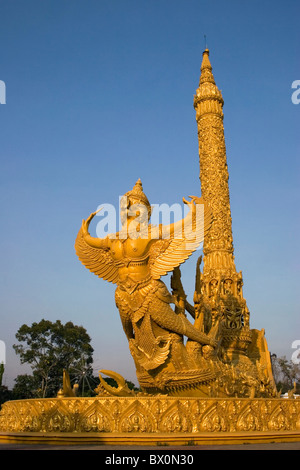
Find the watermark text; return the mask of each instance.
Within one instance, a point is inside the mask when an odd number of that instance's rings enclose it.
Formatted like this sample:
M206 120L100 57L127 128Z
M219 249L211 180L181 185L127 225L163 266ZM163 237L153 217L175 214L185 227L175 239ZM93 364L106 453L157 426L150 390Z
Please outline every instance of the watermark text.
M0 340L0 364L6 364L6 346L4 341Z
M6 85L4 81L0 80L0 104L6 104Z
M293 353L291 357L292 362L295 364L300 364L300 340L294 340L291 346L292 349L296 349Z
M165 203L159 204L153 204L150 206L140 203L129 203L126 197L122 196L119 199L120 206L119 214L114 205L108 203L102 204L97 208L97 217L101 220L97 221L96 230L97 237L102 239L108 236L112 239L126 239L128 238L135 239L139 238L144 239L185 239L187 243L191 242L193 243L197 240L203 241L204 235L204 205L191 202L182 206L178 202L171 205Z
M292 103L296 105L300 103L300 80L294 80L292 83L291 88L296 90L292 93L291 98Z

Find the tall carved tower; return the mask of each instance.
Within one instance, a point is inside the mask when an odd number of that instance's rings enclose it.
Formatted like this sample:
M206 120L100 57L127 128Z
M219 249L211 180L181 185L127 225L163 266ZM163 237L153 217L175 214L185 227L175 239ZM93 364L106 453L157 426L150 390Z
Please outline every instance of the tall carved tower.
M194 104L198 129L201 190L203 197L209 204L213 213L213 225L205 240L203 249L204 257L204 269L202 277L202 292L211 297L216 290L220 295L229 289L235 296L242 296L242 274L236 272L233 253L232 221L231 216L226 152L223 121L223 100L222 95L215 83L209 58L209 52L207 48L203 53L203 57L199 87L194 98Z
M234 261L234 256L230 202L228 179L229 179L227 163L223 121L223 100L222 95L215 82L209 57L209 51L207 48L203 53L199 86L194 97L194 105L198 130L200 170L201 191L204 199L210 206L213 214L213 224L204 241L203 252L203 273L198 272L199 281L195 293L195 306L198 310L200 319L198 323L203 331L209 331L218 318L222 323L221 336L221 359L226 363L238 365L243 371L246 367L252 377L257 375L257 367L264 371L266 381L275 389L268 348L264 335L264 331L250 329L250 314L242 290L243 281L241 272L237 272Z

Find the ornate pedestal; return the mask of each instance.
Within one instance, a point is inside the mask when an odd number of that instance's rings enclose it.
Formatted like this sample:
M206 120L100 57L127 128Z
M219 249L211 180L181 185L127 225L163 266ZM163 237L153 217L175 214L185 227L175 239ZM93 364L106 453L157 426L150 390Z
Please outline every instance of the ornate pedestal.
M146 445L180 445L245 443L256 442L288 442L300 440L300 399L251 399L227 398L223 399L209 398L181 398L158 396L159 397L67 398L18 400L4 403L0 416L0 442L15 443L69 445L75 444Z

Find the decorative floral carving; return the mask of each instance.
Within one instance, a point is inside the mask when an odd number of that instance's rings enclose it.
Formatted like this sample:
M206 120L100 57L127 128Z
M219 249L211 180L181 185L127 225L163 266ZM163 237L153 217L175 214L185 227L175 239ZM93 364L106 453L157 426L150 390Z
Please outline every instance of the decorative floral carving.
M300 399L290 399L212 398L177 398L158 396L160 397L120 398L75 398L43 400L22 400L6 402L2 407L0 414L0 432L17 432L66 433L74 432L93 433L129 433L133 432L152 433L166 433L239 432L300 431Z

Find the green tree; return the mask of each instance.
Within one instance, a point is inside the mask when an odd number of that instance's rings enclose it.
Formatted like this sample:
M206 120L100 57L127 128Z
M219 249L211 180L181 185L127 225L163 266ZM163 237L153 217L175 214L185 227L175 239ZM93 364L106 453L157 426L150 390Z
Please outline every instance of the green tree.
M18 375L15 380L15 384L13 388L12 393L14 399L30 399L39 396L40 392L40 378L35 374L31 375L25 374L23 375Z
M55 396L58 390L61 386L63 369L71 370L79 367L83 360L89 367L93 361L92 357L93 349L90 343L91 340L85 329L81 326L76 326L71 322L67 322L64 326L59 319L55 323L43 319L38 323L34 323L30 326L23 324L17 332L16 337L20 344L13 345L16 352L19 356L22 364L29 363L33 372L32 386L34 387L36 395L43 398L48 397Z
M282 357L277 357L274 353L271 357L272 361L272 366L274 378L278 391L285 393L290 390L294 388L294 383L296 383L296 393L300 393L300 365L295 363L284 356Z
M2 380L4 372L4 365L2 362L0 365L0 388L2 385Z
M0 405L11 398L11 393L6 386L2 385L2 381L4 372L4 365L2 362L0 365Z

